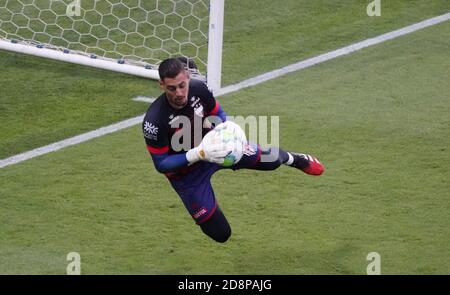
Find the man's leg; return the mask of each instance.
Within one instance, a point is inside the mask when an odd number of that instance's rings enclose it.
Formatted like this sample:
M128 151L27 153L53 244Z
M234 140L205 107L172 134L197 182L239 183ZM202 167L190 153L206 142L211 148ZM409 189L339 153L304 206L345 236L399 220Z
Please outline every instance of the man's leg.
M216 241L222 243L226 242L231 235L231 228L226 218L217 203L213 189L209 179L207 179L202 184L182 190L178 189L176 190L180 196L187 210L195 221L197 225L199 225L202 231L211 238Z
M180 179L176 180L172 179L171 183L183 202L184 205L194 220L204 233L216 241L222 243L226 242L231 235L231 229L227 220L217 204L214 192L210 180L211 176L222 167L214 163L203 162L199 168L191 172Z
M202 231L207 235L213 239L218 242L223 243L227 241L231 235L231 228L226 218L218 206L216 210L213 214L210 219L200 224Z
M248 148L248 149L239 163L235 165L232 169L240 169L244 168L256 170L274 170L278 168L283 164L300 170L307 174L314 175L321 175L324 171L323 165L314 157L310 155L285 151L280 148L274 147L263 149L251 143Z

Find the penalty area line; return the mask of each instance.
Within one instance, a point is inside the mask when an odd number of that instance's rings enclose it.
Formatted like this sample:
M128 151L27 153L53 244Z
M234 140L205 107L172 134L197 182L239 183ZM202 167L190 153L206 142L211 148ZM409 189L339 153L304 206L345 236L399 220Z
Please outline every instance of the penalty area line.
M443 15L431 18L409 26L359 42L350 45L321 55L298 62L279 69L262 74L235 84L224 87L214 92L216 96L228 94L280 77L284 75L310 67L341 56L347 55L356 51L417 31L421 29L441 23L450 19L450 12ZM74 145L136 125L142 123L143 115L142 115L104 127L38 148L4 159L0 160L0 168L19 163L35 157L59 150L68 146ZM150 98L145 97L146 100L136 100L139 101L152 102Z
M144 115L139 116L129 119L110 125L76 136L63 140L38 148L1 160L0 161L0 168L22 162L35 157L59 150L66 147L75 145L95 138L110 134L115 132L141 123L144 116Z

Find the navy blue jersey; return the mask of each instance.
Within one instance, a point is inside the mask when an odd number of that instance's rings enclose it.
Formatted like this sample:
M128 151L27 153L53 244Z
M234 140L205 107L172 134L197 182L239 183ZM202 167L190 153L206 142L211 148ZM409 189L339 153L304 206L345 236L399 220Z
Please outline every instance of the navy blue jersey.
M190 80L187 105L178 110L173 108L168 102L165 93L158 97L150 106L147 111L142 124L143 132L147 148L151 154L166 154L171 155L179 153L183 153L199 144L199 140L211 129L208 127L204 127L205 119L209 116L216 115L219 110L220 106L209 89L203 82L196 80ZM191 136L190 136L190 142L186 143L182 141L184 147L188 147L181 150L179 146L172 146L172 137L184 127L183 121L185 122L189 120ZM194 127L197 127L197 131L200 135L194 133ZM195 120L197 120L197 125L195 125Z

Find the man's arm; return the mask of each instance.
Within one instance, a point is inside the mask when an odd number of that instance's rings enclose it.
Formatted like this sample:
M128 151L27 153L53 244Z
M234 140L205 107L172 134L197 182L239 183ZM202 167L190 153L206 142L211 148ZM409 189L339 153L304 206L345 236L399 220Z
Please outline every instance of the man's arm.
M167 153L161 154L157 154L151 153L151 154L156 170L161 173L165 173L173 171L179 168L188 166L190 164L188 160L187 161L186 153L181 154L169 155Z
M213 109L208 113L208 116L215 116L219 117L222 121L222 122L226 122L226 117L227 115L222 108L218 100L216 98L215 101L215 105Z
M185 154L181 154L169 155L169 140L167 130L163 124L159 124L158 119L154 119L150 116L153 114L147 114L143 122L142 127L143 133L147 148L152 157L156 170L162 173L169 172L181 167L187 166L190 163L187 159Z
M170 155L168 153L169 146L161 148L154 148L148 145L147 148L151 155L156 169L162 173L167 173L182 167L185 167L201 160L205 160L209 162L221 164L223 162L223 158L230 152L227 147L221 141L217 141L213 132L209 132L203 139L199 146L191 149L185 153Z
M181 167L185 167L198 161L203 159L201 151L202 147L201 145L198 147L192 149L185 153L170 155L168 153L169 147L156 148L151 146L147 144L147 149L151 155L156 169L158 172L163 173L171 172Z

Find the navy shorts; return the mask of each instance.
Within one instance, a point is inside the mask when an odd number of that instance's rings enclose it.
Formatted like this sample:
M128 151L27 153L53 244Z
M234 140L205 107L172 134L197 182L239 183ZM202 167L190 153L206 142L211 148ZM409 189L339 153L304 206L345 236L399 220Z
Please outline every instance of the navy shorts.
M238 163L230 167L226 168L214 163L211 163L204 161L198 163L195 168L185 175L176 179L169 179L172 186L178 194L183 202L184 205L197 224L200 224L208 220L213 214L218 206L210 180L212 175L217 171L221 169L231 169L236 170L246 168L250 168L254 166L260 161L261 155L261 150L259 146L254 144L249 144L246 149L242 158Z

